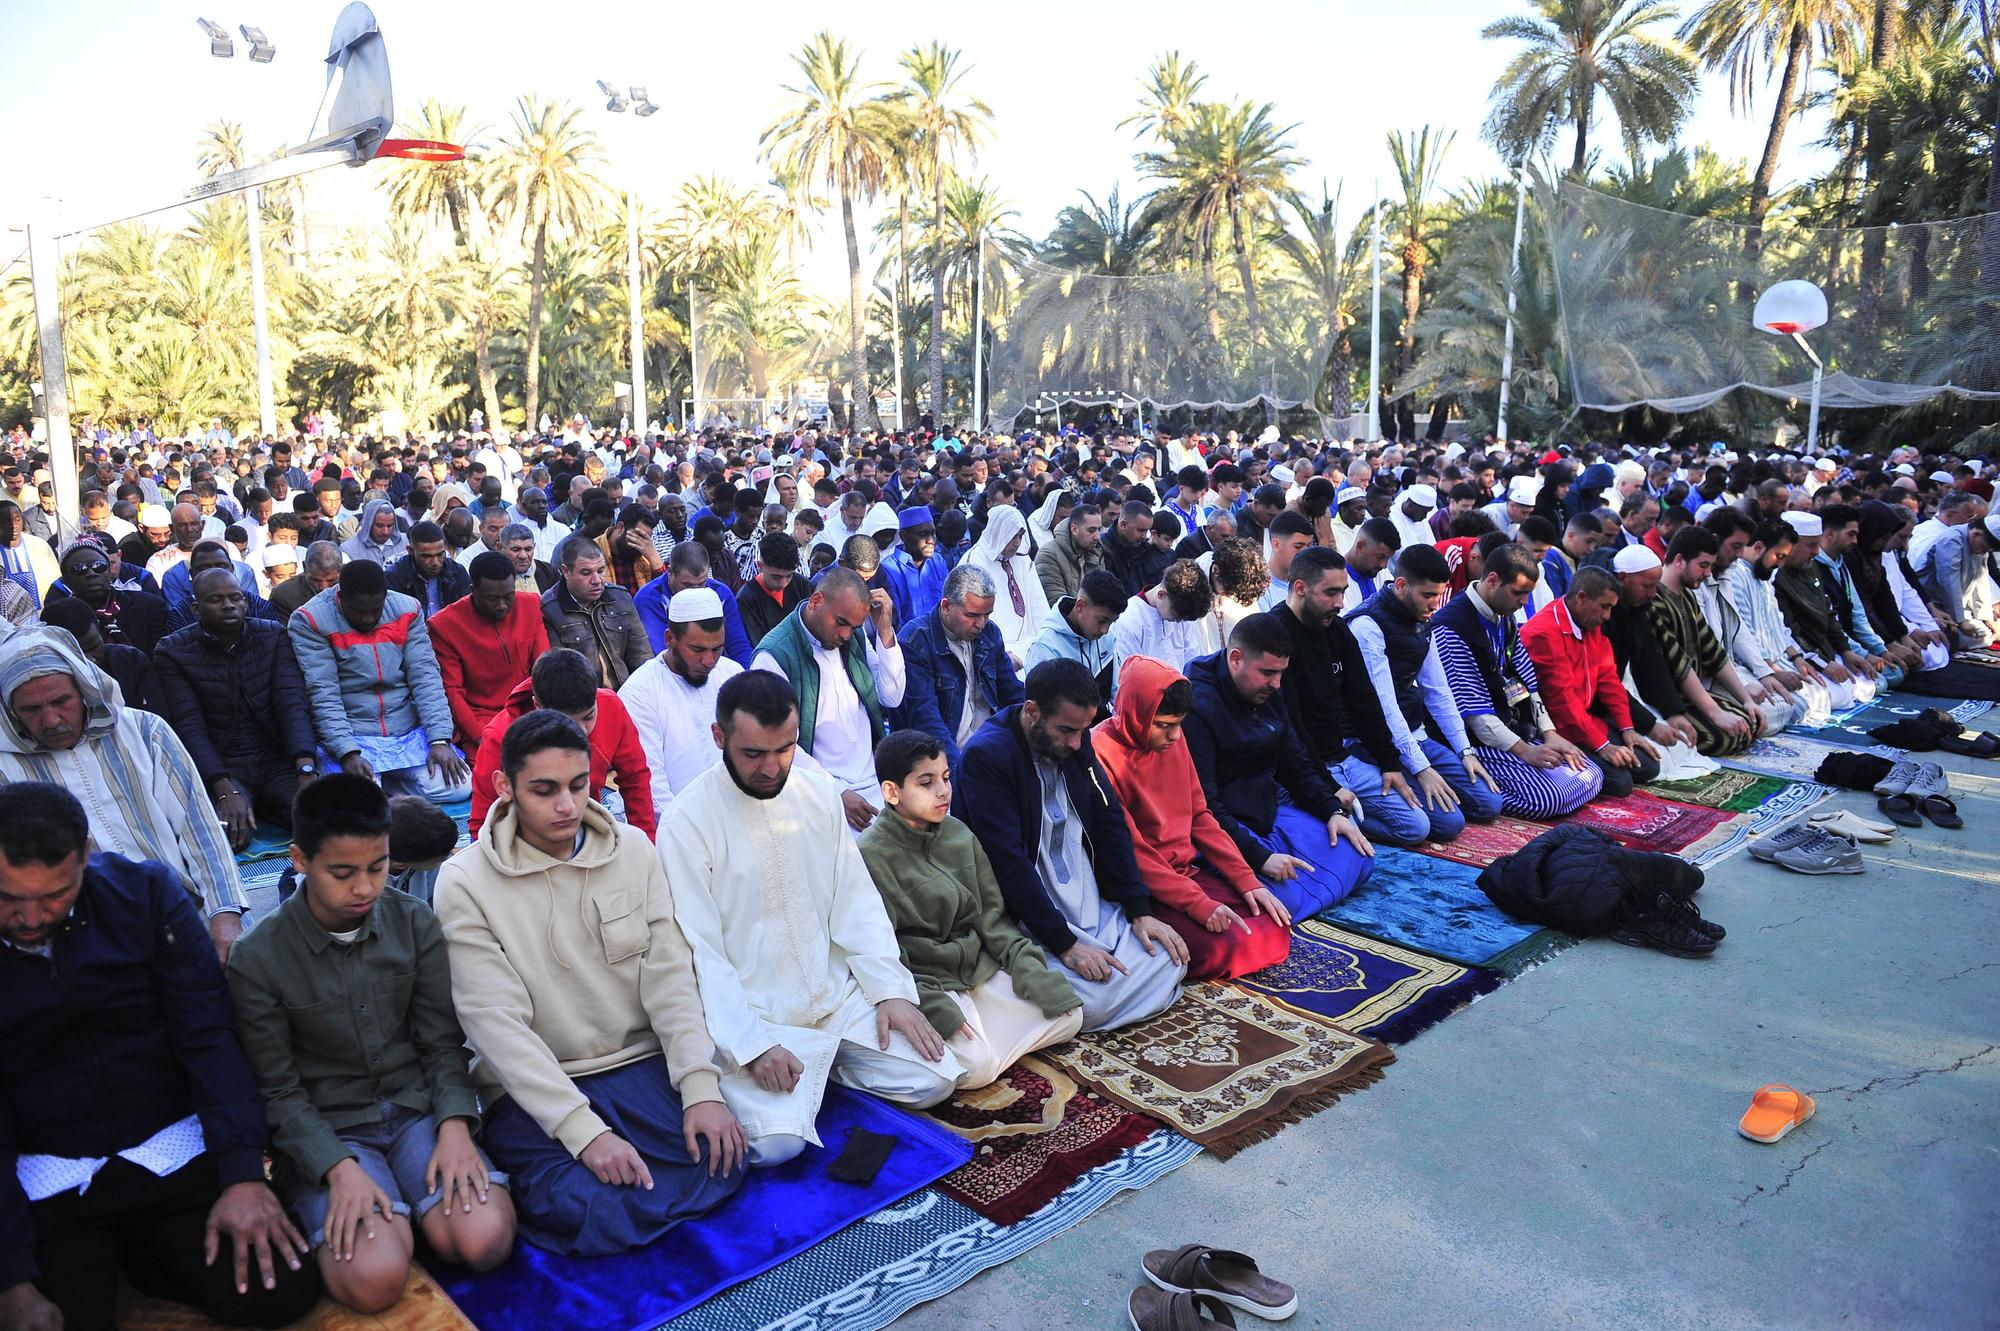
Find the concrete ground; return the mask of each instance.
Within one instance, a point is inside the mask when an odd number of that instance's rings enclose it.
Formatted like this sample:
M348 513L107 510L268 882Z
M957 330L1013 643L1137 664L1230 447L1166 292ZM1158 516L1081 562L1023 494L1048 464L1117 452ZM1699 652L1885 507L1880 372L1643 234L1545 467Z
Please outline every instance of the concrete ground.
M1863 848L1868 872L1858 877L1803 878L1739 855L1713 870L1698 903L1730 933L1713 958L1692 962L1594 940L1561 954L1401 1048L1385 1080L1223 1163L1206 1155L1140 1192L1125 1195L1072 1231L905 1317L899 1327L1055 1331L1128 1326L1125 1304L1144 1250L1198 1241L1247 1251L1301 1292L1295 1327L1541 1328L2000 1327L2000 762L1937 755L1952 777L1967 828L1900 831L1892 845ZM1785 1081L1815 1096L1818 1114L1775 1146L1750 1143L1734 1130L1754 1088ZM1831 805L1874 814L1873 797L1841 792Z

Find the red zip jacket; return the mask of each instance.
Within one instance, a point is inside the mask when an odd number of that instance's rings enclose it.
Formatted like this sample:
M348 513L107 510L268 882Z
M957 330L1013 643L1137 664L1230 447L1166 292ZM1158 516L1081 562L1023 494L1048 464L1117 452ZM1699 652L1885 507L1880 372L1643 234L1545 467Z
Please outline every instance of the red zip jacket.
M589 734L591 754L590 777L592 798L600 798L607 778L615 772L627 822L651 839L656 839L656 821L651 793L651 774L637 730L620 698L612 690L598 689L596 717ZM472 764L473 785L469 829L475 839L495 799L495 774L499 771L502 742L511 722L535 708L530 680L523 680L513 691L503 709L494 716L485 729Z

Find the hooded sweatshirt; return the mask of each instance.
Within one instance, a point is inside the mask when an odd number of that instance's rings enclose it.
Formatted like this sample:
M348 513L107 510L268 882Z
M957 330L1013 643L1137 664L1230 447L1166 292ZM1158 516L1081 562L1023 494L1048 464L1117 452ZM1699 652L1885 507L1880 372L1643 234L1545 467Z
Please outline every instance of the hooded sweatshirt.
M378 514L387 512L394 516L397 510L385 499L371 499L363 507L359 524L354 534L341 544L342 553L350 560L361 559L373 561L386 568L394 564L408 552L408 540L399 523L386 542L375 542L370 537Z
M582 848L567 862L544 854L519 836L516 805L501 802L473 845L447 861L439 873L433 902L447 941L455 1007L478 1059L472 1073L486 1103L505 1093L575 1157L608 1127L573 1080L663 1054L683 1106L721 1100L715 1050L707 1031L688 944L678 925L660 861L642 833L618 823L594 800L584 807Z
M1217 905L1238 905L1213 899L1194 880L1197 855L1241 895L1261 886L1257 877L1209 810L1187 745L1179 738L1163 752L1147 752L1146 741L1165 691L1184 676L1152 657L1136 656L1128 659L1121 673L1116 713L1092 731L1097 756L1123 805L1142 879L1155 896L1198 921L1205 921Z

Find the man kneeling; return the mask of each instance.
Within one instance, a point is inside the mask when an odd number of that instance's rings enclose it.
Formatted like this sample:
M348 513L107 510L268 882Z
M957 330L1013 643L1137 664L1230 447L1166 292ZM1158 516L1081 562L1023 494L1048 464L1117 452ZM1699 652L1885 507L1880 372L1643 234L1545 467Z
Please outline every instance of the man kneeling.
M588 798L591 749L581 725L563 713L538 709L512 722L502 746L496 803L475 844L446 863L439 875L434 902L447 939L455 1005L479 1060L475 1075L487 1107L485 1149L511 1180L522 1233L539 1246L564 1254L604 1255L647 1243L727 1199L744 1178L742 1130L722 1102L715 1052L705 1027L689 949L675 920L666 882L645 835Z
M720 1091L747 1134L752 1165L778 1164L818 1141L815 1122L828 1078L898 1103L924 1108L949 1097L963 1069L916 1004L917 992L882 900L847 828L840 784L822 774L794 769L799 723L798 697L784 676L755 668L733 677L717 693L714 735L724 760L692 780L669 807L657 841L677 919L691 946L709 1032L726 1063Z
M858 839L859 848L895 924L903 960L917 982L920 1008L963 1066L960 1090L989 1085L1025 1054L1071 1039L1080 1029L1082 1002L1066 979L1048 965L1045 954L1009 917L988 857L971 830L950 815L953 787L943 741L920 730L896 730L877 747L875 761L886 809Z

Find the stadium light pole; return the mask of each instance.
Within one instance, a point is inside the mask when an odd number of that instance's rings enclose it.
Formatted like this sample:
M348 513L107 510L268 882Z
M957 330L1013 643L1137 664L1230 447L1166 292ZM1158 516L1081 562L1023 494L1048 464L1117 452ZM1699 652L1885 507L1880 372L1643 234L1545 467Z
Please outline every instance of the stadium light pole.
M1778 282L1760 294L1753 310L1753 325L1760 330L1778 336L1791 338L1804 352L1813 366L1807 445L1808 452L1816 450L1823 366L1821 359L1805 341L1803 334L1823 326L1827 322L1829 311L1825 293L1812 282L1800 278Z
M630 405L635 438L645 443L647 431L642 301L641 296L639 230L638 221L639 197L635 181L626 187L627 294L628 300L630 374ZM637 118L648 118L659 108L651 101L644 86L629 86L629 99L606 80L597 80L597 87L606 97L606 112L619 115L630 109Z
M1370 442L1378 442L1380 438L1380 403L1379 399L1381 287L1381 193L1379 179L1375 180L1372 229L1371 343L1368 418L1365 439Z
M1503 445L1507 439L1507 414L1510 390L1515 330L1515 317L1520 268L1520 253L1524 221L1525 189L1525 158L1517 166L1516 178L1517 192L1517 205L1512 244L1512 253L1507 296L1507 312L1495 431Z

